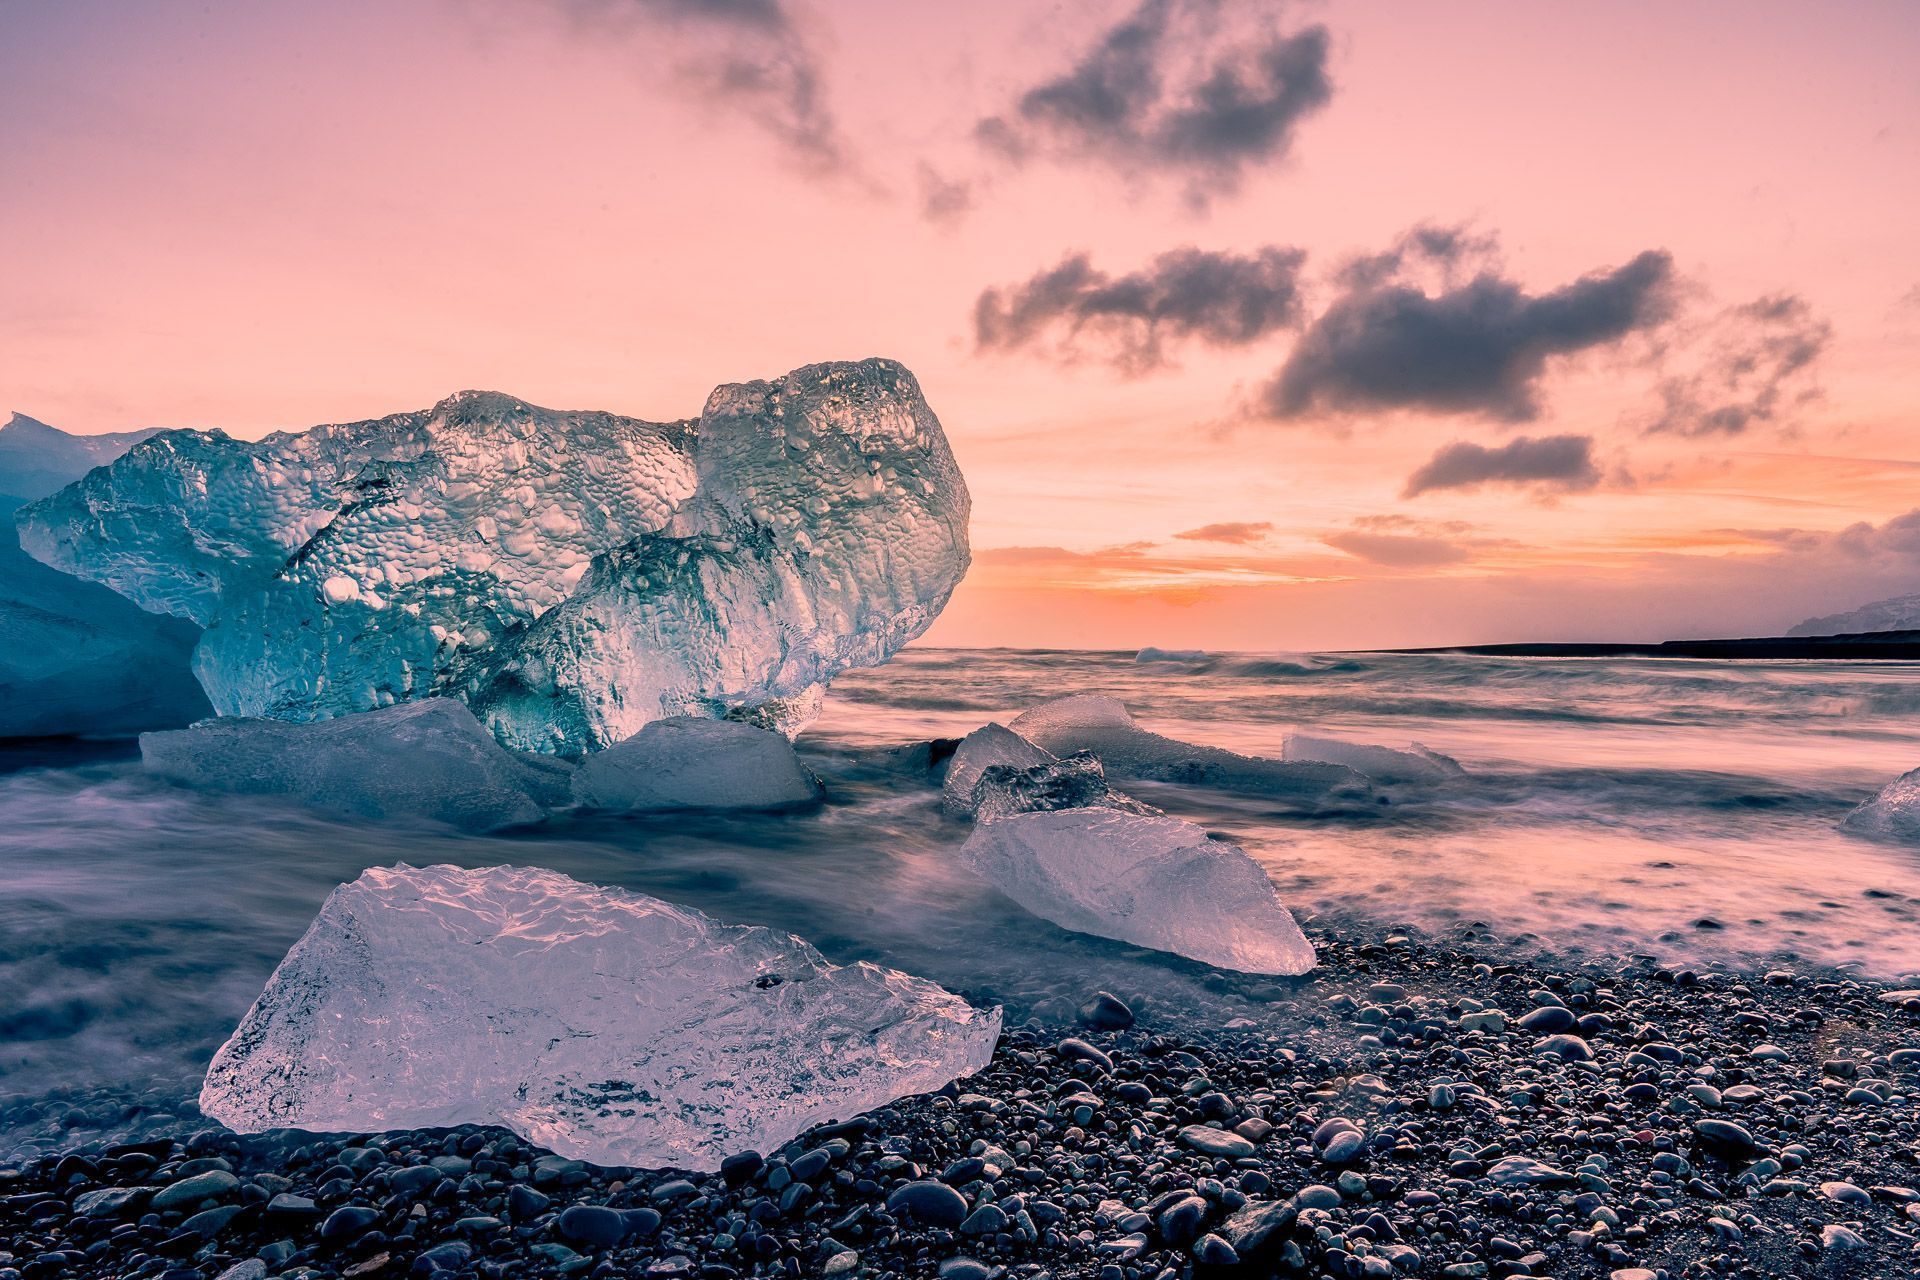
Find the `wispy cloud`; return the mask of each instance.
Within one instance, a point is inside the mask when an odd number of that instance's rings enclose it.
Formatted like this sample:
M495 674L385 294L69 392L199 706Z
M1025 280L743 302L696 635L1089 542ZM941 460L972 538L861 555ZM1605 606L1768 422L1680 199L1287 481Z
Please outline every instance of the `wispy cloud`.
M1603 478L1594 458L1594 442L1592 436L1571 434L1541 437L1519 437L1493 447L1460 440L1443 446L1407 479L1403 495L1409 498L1434 490L1472 488L1489 485L1528 486L1559 493L1589 490L1598 486Z
M1220 522L1206 525L1174 534L1175 538L1180 540L1238 545L1249 545L1263 541L1274 529L1273 522Z
M1533 294L1489 264L1481 266L1465 281L1454 279L1464 256L1483 251L1486 241L1426 228L1385 254L1358 260L1340 273L1341 292L1308 326L1278 372L1257 397L1256 411L1282 421L1397 410L1480 416L1508 423L1529 422L1541 414L1541 386L1551 359L1607 346L1632 334L1656 329L1675 312L1673 261L1665 251L1647 250L1619 267L1596 271L1546 293ZM1410 276L1416 266L1437 267L1443 283L1436 289Z
M1791 294L1776 294L1721 311L1692 341L1700 350L1690 371L1663 378L1655 390L1661 407L1646 427L1649 432L1689 436L1736 435L1761 426L1790 426L1799 410L1818 398L1817 363L1831 344L1832 326L1803 299Z
M1104 32L1068 68L1027 88L1007 110L979 121L975 135L992 151L1017 164L1043 158L1099 165L1135 181L1172 177L1195 206L1236 190L1249 168L1270 165L1286 157L1300 122L1330 102L1329 32L1317 25L1290 32L1278 28L1268 7L1233 4L1230 0L1146 0Z
M1216 347L1244 346L1298 323L1301 315L1300 271L1306 255L1299 249L1271 246L1240 254L1186 247L1163 253L1141 269L1117 276L1092 266L1090 255L1080 252L1016 285L985 290L975 302L974 329L977 348L990 351L1030 350L1065 363L1095 357L1127 373L1142 373L1167 363L1167 345L1185 339Z

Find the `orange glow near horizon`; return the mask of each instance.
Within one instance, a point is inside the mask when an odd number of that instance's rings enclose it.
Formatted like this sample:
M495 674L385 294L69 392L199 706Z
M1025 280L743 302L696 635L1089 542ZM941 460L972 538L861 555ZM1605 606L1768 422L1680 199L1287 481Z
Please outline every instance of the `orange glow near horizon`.
M340 4L77 0L0 11L0 405L74 432L215 426L243 436L416 409L464 387L663 419L695 414L711 387L822 360L888 355L913 368L946 427L975 499L975 567L926 644L1279 649L1757 633L1920 587L1920 552L1892 522L1920 505L1920 79L1920 8L1907 3L1540 6L1505 0L1436 8L1327 3L1276 11L1283 28L1323 22L1331 34L1329 102L1300 121L1292 146L1193 199L1186 180L1049 158L1011 166L974 141L974 125L1075 61L1131 4L923 6L825 0L780 4L779 48L806 51L824 107L726 96L704 77L726 35L643 18L646 0L343 0ZM1412 405L1266 421L1245 412L1299 340L1299 325L1244 344L1172 337L1154 369L975 345L975 301L1079 254L1116 277L1181 246L1244 253L1273 244L1303 251L1303 324L1340 297L1339 267L1421 225L1464 226L1499 243L1486 269L1535 297L1663 249L1677 272L1677 318L1661 330L1546 357L1531 421ZM1831 336L1774 415L1735 433L1650 433L1662 391L1716 351L1716 316L1778 294L1797 297ZM1592 470L1577 484L1409 485L1437 450L1571 435L1592 438ZM919 207L928 176L970 184L971 207L934 219Z

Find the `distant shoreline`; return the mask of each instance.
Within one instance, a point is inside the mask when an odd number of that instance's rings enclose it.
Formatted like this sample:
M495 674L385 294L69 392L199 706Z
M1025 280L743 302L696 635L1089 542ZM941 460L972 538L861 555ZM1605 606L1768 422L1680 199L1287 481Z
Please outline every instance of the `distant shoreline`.
M1771 637L1681 640L1650 643L1542 642L1439 646L1368 651L1378 653L1421 654L1464 654L1487 656L1556 658L1649 657L1678 659L1839 660L1920 661L1920 631L1910 630L1814 637Z

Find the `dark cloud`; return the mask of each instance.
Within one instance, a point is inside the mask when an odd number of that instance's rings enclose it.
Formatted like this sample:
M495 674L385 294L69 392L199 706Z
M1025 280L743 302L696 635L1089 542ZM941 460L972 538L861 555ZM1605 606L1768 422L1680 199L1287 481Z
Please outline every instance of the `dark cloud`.
M1493 448L1462 440L1445 445L1408 478L1403 496L1412 497L1432 490L1478 487L1489 484L1537 487L1567 493L1592 489L1600 483L1602 476L1593 456L1593 438L1585 435L1560 435L1543 437L1519 437Z
M975 185L968 180L949 178L930 165L922 162L917 172L922 214L931 222L946 224L957 222L974 207L975 197Z
M1090 354L1134 374L1164 364L1167 340L1190 339L1214 346L1242 346L1298 323L1301 316L1300 271L1305 256L1302 250L1269 246L1244 255L1186 247L1161 254L1142 270L1116 277L1094 267L1087 253L1074 254L1020 284L984 291L975 303L975 341L981 350L1042 349L1054 358L1070 361Z
M1233 192L1248 167L1276 162L1289 152L1298 124L1330 101L1329 32L1317 24L1292 33L1279 31L1261 6L1236 5L1230 0L1145 0L1116 25L1106 30L1070 69L1025 91L1007 112L981 121L975 132L984 145L1018 163L1039 155L1101 164L1133 179L1171 173L1184 183L1188 199L1202 205L1213 195Z
M1262 541L1275 527L1271 522L1221 522L1173 534L1176 539L1192 541L1213 542L1237 545L1247 545Z
M1662 379L1657 388L1661 408L1647 427L1649 432L1696 436L1740 434L1754 427L1791 425L1797 411L1818 397L1815 367L1832 340L1832 326L1799 297L1781 293L1728 309L1709 325L1699 343L1705 348L1692 372Z
M587 34L603 39L608 31L675 37L665 56L675 77L699 94L742 115L781 143L789 158L809 172L838 175L852 170L853 160L827 99L824 68L786 0L533 0L563 9Z
M1386 566L1406 568L1442 566L1466 561L1472 555L1468 549L1444 538L1423 535L1389 534L1352 530L1327 535L1322 542L1359 559Z
M1490 266L1482 266L1466 281L1447 284L1433 292L1406 277L1413 258L1448 272L1484 249L1488 242L1444 229L1423 228L1389 253L1357 261L1340 274L1342 291L1308 327L1275 378L1261 391L1255 410L1275 419L1397 410L1480 415L1507 422L1528 422L1540 413L1538 387L1550 359L1605 346L1663 324L1674 311L1675 276L1670 254L1648 250L1618 268L1595 272L1547 293L1534 296Z

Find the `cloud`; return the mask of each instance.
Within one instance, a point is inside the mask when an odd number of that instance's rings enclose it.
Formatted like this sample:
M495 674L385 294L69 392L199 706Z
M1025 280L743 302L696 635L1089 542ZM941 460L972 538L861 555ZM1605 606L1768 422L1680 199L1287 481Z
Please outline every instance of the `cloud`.
M1832 327L1799 296L1777 293L1722 312L1697 341L1704 349L1691 372L1662 379L1655 391L1661 407L1647 426L1647 432L1695 436L1740 434L1754 427L1791 424L1798 410L1817 398L1816 365L1831 343Z
M1650 249L1615 269L1597 271L1545 294L1530 294L1491 265L1481 265L1464 282L1449 278L1486 251L1489 241L1441 228L1419 228L1393 250L1352 263L1338 276L1343 290L1307 328L1281 368L1259 395L1255 411L1278 420L1396 410L1482 416L1510 423L1528 422L1540 414L1539 386L1551 359L1602 347L1664 323L1674 311L1675 275L1670 254ZM1436 290L1409 277L1415 265L1435 268L1444 281Z
M1601 474L1593 458L1593 437L1585 435L1560 435L1541 437L1518 437L1494 448L1460 440L1445 445L1409 477L1402 496L1410 498L1433 490L1478 487L1488 484L1537 487L1562 493L1594 489L1601 481Z
M1326 544L1362 560L1387 566L1404 568L1440 566L1459 563L1471 557L1468 549L1443 538L1413 535L1372 533L1354 530L1327 535L1322 540Z
M1287 155L1300 122L1329 103L1333 88L1327 69L1331 38L1323 25L1282 33L1261 6L1234 5L1230 0L1144 0L1122 20L1102 33L1069 69L1026 90L1006 112L979 121L975 134L985 147L1018 164L1039 157L1098 164L1133 180L1171 174L1183 183L1188 201L1203 207L1213 195L1233 193L1248 168L1274 164Z
M1243 346L1298 323L1302 313L1300 271L1306 255L1299 249L1270 246L1245 254L1205 251L1188 246L1160 254L1145 268L1117 277L1094 267L1087 253L1074 254L1020 284L983 291L975 303L975 343L983 351L1029 348L1065 363L1090 354L1123 371L1137 375L1165 364L1167 342L1188 339L1219 347Z
M597 40L610 32L673 37L668 59L675 77L698 94L745 117L780 143L790 159L805 171L822 175L851 173L856 166L827 99L824 67L786 0L532 0L561 10L583 31Z
M1247 545L1262 541L1275 528L1271 522L1221 522L1207 525L1174 534L1175 539L1238 545Z

